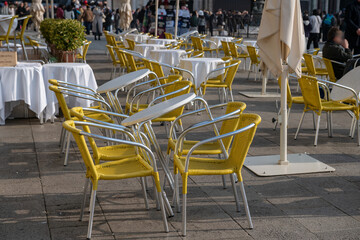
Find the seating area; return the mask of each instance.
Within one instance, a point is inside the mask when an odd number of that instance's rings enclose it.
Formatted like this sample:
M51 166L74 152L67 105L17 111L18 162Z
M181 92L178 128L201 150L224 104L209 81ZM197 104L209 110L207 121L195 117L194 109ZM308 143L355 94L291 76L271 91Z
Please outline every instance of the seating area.
M164 39L143 33L116 34L104 31L105 39L92 43L89 39L82 41L72 62L53 63L47 59L37 65L39 90L30 97L40 93L39 101L28 105L30 110L37 109L36 118L8 119L13 108L9 103L21 100L1 99L0 118L5 125L0 128L1 144L4 149L3 180L4 223L7 227L0 235L6 238L117 239L160 238L221 239L246 238L253 239L320 239L357 238L360 229L359 208L359 150L360 142L359 119L359 88L346 85L346 78L338 80L334 76L330 60L321 58L321 52L316 50L305 53L302 61L303 75L288 74L289 81L286 86L288 112L286 116L289 139L287 145L289 153L305 153L330 167L318 173L261 177L248 166L249 157L279 153L281 133L275 124L283 124L277 98L250 98L238 93L244 90L259 91L265 86L269 92L279 93L284 79L273 77L263 66L257 42L250 39L226 37L209 37L195 33L184 37L166 33ZM11 39L20 39L26 60L25 38L34 49L52 54L44 39L26 38L23 32ZM33 63L28 62L23 66L0 70L0 84L2 71L34 69ZM11 37L6 35L4 40L8 49ZM20 225L24 233L11 233ZM322 112L327 114L327 121L321 121ZM311 111L313 120L304 117ZM358 68L347 73L352 77Z

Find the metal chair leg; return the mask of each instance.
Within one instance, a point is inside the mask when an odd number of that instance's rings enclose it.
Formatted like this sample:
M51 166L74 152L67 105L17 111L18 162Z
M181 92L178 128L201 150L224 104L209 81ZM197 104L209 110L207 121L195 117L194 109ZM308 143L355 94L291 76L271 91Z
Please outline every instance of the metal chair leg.
M239 212L240 212L240 205L238 193L236 187L234 176L234 174L230 174L230 177L233 190L235 200L236 204L236 211Z
M94 212L96 196L96 190L92 190L91 197L92 201L90 212L89 221L88 226L87 239L91 239L92 230L93 222Z
M234 102L233 93L232 94L232 89L228 89L229 93L230 93L231 101Z
M21 40L20 39L23 50L23 52L25 56L26 60L28 60L28 56L26 51L24 42L25 41Z
M313 127L315 131L316 129L316 125L315 116L315 112L312 112L313 116Z
M162 213L162 217L163 219L165 232L168 233L169 231L169 229L166 215L165 211L164 200L162 196L162 193L161 192L157 192L159 200L160 200L161 209Z
M315 137L314 146L317 146L318 136L320 125L320 119L321 115L318 115L317 124L316 128L316 132Z
M175 208L178 213L180 213L181 209L180 211L180 206L179 191L179 173L177 174L175 174L175 190L174 188L175 194Z
M182 211L182 235L185 236L186 236L186 217L187 201L187 194L183 194Z
M67 166L68 162L68 158L70 147L70 140L71 134L69 133L68 132L66 146L65 157L64 162L64 166Z
M226 179L225 175L222 175L222 177L223 189L226 189L227 188Z
M146 189L145 185L145 181L144 177L139 178L141 179L141 184L144 196L145 207L148 211L149 210L149 206L148 201Z
M240 182L240 189L244 204L245 208L245 210L250 229L253 229L253 226L251 217L249 208L246 195L244 186L243 182Z
M84 186L83 197L83 203L82 201L80 216L79 221L82 221L83 216L84 212L84 210L86 202L87 191L89 184L89 178L86 178Z
M306 112L303 112L303 113L300 120L296 133L294 139L296 140L300 130L304 117L304 116Z

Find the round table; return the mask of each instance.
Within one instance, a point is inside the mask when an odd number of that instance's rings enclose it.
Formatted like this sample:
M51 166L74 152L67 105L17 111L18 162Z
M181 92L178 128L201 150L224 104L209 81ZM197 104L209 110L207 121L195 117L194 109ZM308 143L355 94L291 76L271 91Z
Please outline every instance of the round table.
M211 43L211 47L213 48L217 48L222 47L222 45L221 41L230 42L234 40L234 38L233 37L223 36L214 36L209 39L214 42L217 45L213 46L215 44Z
M161 49L159 50L151 50L150 53L150 58L151 58L161 63L164 63L173 66L178 66L182 58L186 58L187 56L186 52L185 50Z
M21 99L28 105L29 109L33 111L42 122L42 115L47 105L47 98L46 89L42 73L42 66L38 63L23 63L19 62L15 67L0 67L0 125L5 125L5 119L10 115L13 108L20 103Z
M352 88L358 95L360 91L359 77L360 73L360 67L357 67L347 73L340 79L335 83L339 84ZM354 97L354 95L351 91L338 87L334 86L332 90L330 96L331 99L336 101L348 99Z
M188 58L186 59L181 59L180 62L179 67L188 70L193 73L194 77L194 83L196 88L199 88L201 84L205 81L208 74L215 69L225 67L225 62L220 58ZM223 73L223 71L220 71L216 73L214 75L209 77L215 77ZM188 73L184 72L184 77L191 79L191 77Z
M149 75L150 71L149 69L143 69L123 75L112 80L107 82L99 87L95 90L99 93L106 93L126 86L136 82L142 79L148 75Z
M148 58L150 56L150 52L151 50L155 50L164 49L165 47L161 45L155 44L136 44L135 47L134 51L139 53L145 57Z
M178 41L174 39L161 39L151 38L153 39L149 39L148 42L149 44L153 44L164 45L175 43Z
M95 90L97 89L97 85L95 77L93 72L91 68L88 64L82 63L53 63L43 65L43 75L47 90L47 99L48 107L46 108L45 119L49 119L53 118L58 111L58 103L55 94L47 88L51 85L48 82L49 79L54 79L88 87ZM91 106L92 101L79 98L72 97L68 99L68 103L69 109L76 106L87 107Z
M9 27L10 21L12 16L10 15L1 15L0 18L0 35L6 35ZM16 19L15 19L11 28L11 31L10 33L12 36L18 24L18 20Z

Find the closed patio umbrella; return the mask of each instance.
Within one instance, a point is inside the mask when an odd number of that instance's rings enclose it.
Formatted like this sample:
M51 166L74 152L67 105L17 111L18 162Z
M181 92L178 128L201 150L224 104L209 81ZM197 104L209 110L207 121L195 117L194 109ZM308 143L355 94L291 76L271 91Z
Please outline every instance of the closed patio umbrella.
M265 176L289 174L295 174L309 172L319 172L324 170L331 171L334 169L316 160L305 154L297 154L289 155L290 164L288 160L287 149L287 90L288 76L289 72L294 72L299 78L301 74L301 59L305 49L305 38L300 4L300 0L266 0L258 35L257 44L259 48L259 54L263 64L274 76L282 78L281 85L281 104L280 155L254 157L248 158L244 165L258 175Z
M30 10L32 17L33 15L32 19L35 26L36 30L38 30L40 26L40 24L43 20L43 15L44 17L45 10L42 4L42 0L32 0L32 4Z
M120 3L119 12L120 10L120 28L123 30L127 30L130 26L131 22L133 18L132 16L132 12L130 2L130 0L121 0Z

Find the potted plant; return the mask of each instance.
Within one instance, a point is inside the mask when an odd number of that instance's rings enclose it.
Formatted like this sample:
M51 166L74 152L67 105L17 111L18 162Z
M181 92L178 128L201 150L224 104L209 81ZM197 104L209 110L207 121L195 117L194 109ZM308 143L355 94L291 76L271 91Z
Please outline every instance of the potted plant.
M45 19L42 23L40 27L43 36L48 43L51 49L52 54L56 56L59 61L66 62L74 62L76 58L76 50L82 46L85 39L85 33L84 28L79 21L75 20L68 19L64 20L54 20L52 19L47 21Z

